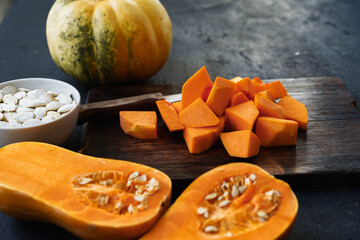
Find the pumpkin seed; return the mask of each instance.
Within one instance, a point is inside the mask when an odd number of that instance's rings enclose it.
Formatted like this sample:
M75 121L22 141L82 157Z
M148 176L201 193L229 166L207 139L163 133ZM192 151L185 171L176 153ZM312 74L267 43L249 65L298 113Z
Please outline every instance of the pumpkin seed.
M47 93L55 97L58 96L58 93L54 92L55 91L48 90Z
M41 124L41 121L38 119L29 119L25 121L22 126L26 127L29 126L35 126Z
M15 120L20 123L24 123L25 121L29 119L33 119L34 115L34 113L32 112L20 112L22 113L18 113L15 117Z
M3 120L4 116L4 114L0 112L0 121Z
M16 111L17 107L17 105L13 104L9 103L11 104L4 103L2 106L2 110L6 112L12 112Z
M144 173L144 175L139 176L134 179L134 181L143 182L147 181L147 177Z
M240 190L239 192L239 188L235 185L232 186L231 195L234 199L235 198L238 196L239 196Z
M24 107L18 106L20 107L17 107L16 111L17 113L26 112L34 112L34 109L32 108Z
M27 96L26 92L24 91L19 91L13 94L13 96L17 98L19 100Z
M274 194L274 190L273 189L266 192L265 193L266 196L273 196Z
M18 99L11 94L7 94L3 96L3 102L9 104L13 104L13 105L17 104L18 100Z
M27 100L26 104L25 102L25 107L33 107L31 108L40 107L45 107L47 103L46 101L39 99L36 98L34 99ZM26 98L22 99L23 100Z
M132 180L128 180L127 183L127 185L125 186L130 187L133 181Z
M92 178L81 177L78 179L78 183L81 185L84 185L89 183L93 181Z
M46 116L48 116L52 117L53 120L55 120L61 117L61 114L57 112L53 111L48 111Z
M19 91L29 92L30 90L31 89L19 87L18 90Z
M46 106L46 109L49 111L55 111L59 109L60 107L64 105L65 104L55 101L51 101L53 102L49 102Z
M98 184L105 186L107 186L107 181L106 180L102 180L98 182L100 183Z
M250 177L250 180L254 183L256 179L256 175L254 174L250 174L249 179Z
M36 119L40 119L40 120L45 116L46 116L47 111L46 108L47 107L36 107L34 111L35 117Z
M0 93L0 101L1 103L3 99L3 95L1 91Z
M8 128L11 127L9 123L4 121L0 121L0 127L4 128Z
M137 171L136 171L131 174L130 175L128 179L129 180L131 180L139 176L139 172Z
M120 211L122 206L122 202L118 202L115 206L115 210L118 211Z
M131 203L128 207L128 212L130 213L134 213L134 209L132 204Z
M218 193L214 192L209 194L205 197L205 200L212 200L216 198L217 198L217 194Z
M25 97L19 100L18 104L22 107L27 107L27 103L31 100L31 98L27 96L28 97Z
M32 90L27 93L27 96L31 97L29 98L40 99L44 100L47 98L45 97L45 99L41 99L44 98L41 96L44 96L47 94L45 90L41 89L34 89L36 90Z
M269 218L268 214L264 211L263 210L259 210L258 212L257 210L257 215L260 219L265 220L267 220Z
M231 201L226 199L222 201L217 205L222 208L227 206L227 205L231 203Z
M198 215L202 215L206 213L207 211L208 213L208 209L204 207L198 207L197 209L197 213Z
M65 93L60 93L56 98L58 102L60 102L64 104L65 105L67 104L71 104L72 103L72 99L70 95Z
M72 104L66 104L60 107L57 111L59 113L66 113L70 111L71 111L71 110L75 105L71 103Z
M208 227L207 225L204 229L204 232L208 233L213 232L214 233L219 231L219 229L217 227L210 225Z
M139 202L143 202L147 200L148 198L148 196L144 195L136 195L138 196L134 196L134 199Z
M239 188L238 188L240 193L242 193L246 190L247 186L248 185L242 185L244 186L239 186Z
M160 188L159 181L154 178L151 178L148 184L146 184L146 190L150 193L152 193L156 191Z
M8 86L4 87L1 91L2 94L4 95L9 94L13 94L17 92L17 88L13 86Z
M51 116L44 116L41 120L42 123L48 123L54 120L53 119Z
M8 123L10 120L14 120L17 114L12 112L7 112L5 113L4 114L4 121L5 119Z
M111 186L113 184L113 180L109 179L107 180L103 180L99 181L99 184L105 186Z
M100 195L99 200L99 205L102 206L106 206L108 204L109 200L109 195Z
M56 101L55 97L52 95L45 92L44 92L42 93L41 94L41 95L37 97L37 98L46 102L46 103L50 103L51 102Z
M104 205L107 205L109 202L109 197L110 199L109 195L106 195L104 203Z
M15 127L22 127L22 124L17 121L14 119L10 119L9 122L10 126Z

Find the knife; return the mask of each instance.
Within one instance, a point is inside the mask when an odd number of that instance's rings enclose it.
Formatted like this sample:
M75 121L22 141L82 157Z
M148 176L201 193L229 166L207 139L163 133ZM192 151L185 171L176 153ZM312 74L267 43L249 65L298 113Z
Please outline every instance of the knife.
M169 102L175 102L181 100L181 93L177 94L168 95L164 96L161 92L155 92L157 93L152 93L135 96L115 99L103 101L84 104L80 106L79 116L77 124L82 124L90 120L95 115L104 114L102 115L117 113L122 110L145 110L154 109L156 101L165 99Z

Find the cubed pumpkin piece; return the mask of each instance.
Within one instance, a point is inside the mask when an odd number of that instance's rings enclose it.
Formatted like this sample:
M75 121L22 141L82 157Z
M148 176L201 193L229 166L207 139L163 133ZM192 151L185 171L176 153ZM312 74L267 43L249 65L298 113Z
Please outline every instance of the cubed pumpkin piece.
M259 111L259 115L262 116L267 116L284 119L285 117L283 108L279 105L259 95L255 95L255 97L254 102Z
M119 113L120 121L120 125L124 132L128 135L141 139L157 139L157 116L155 111L120 111Z
M261 78L256 77L252 79L252 82L254 86L254 91L255 93L263 91L270 88L269 87L269 86L260 79Z
M261 142L260 141L258 137L250 130L244 130L240 131L237 131L222 133L220 135L221 140L226 150L230 156L234 157L247 158L252 157L257 155L259 151Z
M180 101L176 101L178 102L173 102L172 105L177 113L179 114L182 110L182 102Z
M280 146L289 146L296 145L297 136L298 128L298 123L294 121L290 120L276 118L270 117L259 117L257 120L255 133L261 141L261 146L267 147Z
M245 102L249 101L249 100L245 94L242 92L240 91L234 94L233 95L228 105L228 107L234 106Z
M185 126L190 127L203 127L214 126L218 124L219 123L219 119L218 118L208 106L201 98L199 98L196 100L187 107L180 112L179 115L181 121Z
M242 79L244 79L242 77L238 76L236 77L235 77L229 80L235 83L234 92L235 93L239 92L241 90L236 87L236 83Z
M234 91L235 83L229 80L219 77L217 77L214 82L214 84L206 102L206 103L214 113L218 116L222 116L231 98Z
M263 91L261 91L256 93L256 95L259 95L273 102L275 101L275 97L274 99L271 89L267 89Z
M255 92L254 84L253 83L250 78L247 77L237 81L235 85L238 90L241 91L246 94L246 95L250 100L250 96L253 96Z
M203 127L199 128L185 127L183 132L183 136L185 140L187 146L190 153L195 154L203 152L211 148L216 141L218 140L219 136L219 134L223 131L225 123L225 117L223 116L219 118L220 121L218 125L210 127Z
M304 129L304 131L307 127L308 119L308 113L305 105L297 100L293 98L289 95L288 94L281 98L281 99L278 104L282 106L284 110L285 118L288 119L298 122L299 126L300 129Z
M213 84L207 70L205 66L204 66L200 69L191 77L183 84L182 91L182 109L184 109L193 102L200 97L205 103L212 88Z
M259 77L254 77L252 80L254 83L266 85L266 83L262 81Z
M184 129L184 127L176 111L169 101L168 103L166 100L159 100L155 102L157 106L164 122L168 128L170 132L172 132L182 130Z
M278 80L271 82L267 84L271 90L274 98L276 99L281 98L287 94L287 90L286 89L283 85L279 80Z
M235 77L229 80L231 81L235 83L235 84L242 79L244 79L242 77L238 76L236 77Z
M226 130L229 131L248 130L252 130L253 127L257 117L258 117L259 113L259 112L253 101L248 101L238 105L236 105L226 109L225 113L226 117Z

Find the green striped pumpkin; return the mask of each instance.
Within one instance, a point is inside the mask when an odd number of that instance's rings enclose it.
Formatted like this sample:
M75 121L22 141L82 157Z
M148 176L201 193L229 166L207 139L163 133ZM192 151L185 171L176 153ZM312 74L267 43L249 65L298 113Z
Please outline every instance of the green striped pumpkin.
M48 15L46 29L47 41L51 56L59 68L74 78L88 85L116 85L129 84L149 78L160 70L167 60L170 50L172 38L172 27L170 19L165 9L158 0L57 0L52 7Z

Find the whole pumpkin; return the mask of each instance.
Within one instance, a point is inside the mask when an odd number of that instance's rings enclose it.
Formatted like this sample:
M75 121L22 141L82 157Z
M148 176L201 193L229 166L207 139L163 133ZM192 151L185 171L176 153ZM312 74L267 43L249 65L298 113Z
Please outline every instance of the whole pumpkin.
M88 85L113 85L130 84L147 78L158 72L165 63L170 51L172 39L172 25L166 10L158 0L57 0L52 7L48 15L46 29L47 41L51 56L56 64L66 73L76 79Z

